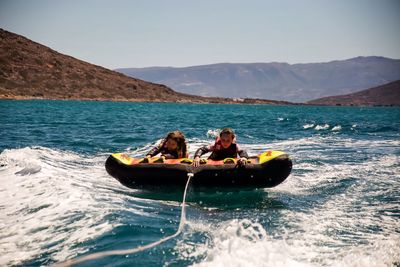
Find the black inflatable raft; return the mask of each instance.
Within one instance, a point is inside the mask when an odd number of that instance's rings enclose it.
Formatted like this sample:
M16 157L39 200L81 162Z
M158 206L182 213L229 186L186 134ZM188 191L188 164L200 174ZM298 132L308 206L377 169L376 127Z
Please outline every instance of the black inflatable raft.
M145 159L132 158L125 154L119 153L110 155L105 164L107 172L125 186L135 189L154 190L160 189L165 190L169 188L184 187L188 178L188 173L193 173L194 175L190 185L193 190L200 190L209 188L226 190L233 189L245 189L268 188L273 187L283 182L290 174L292 167L292 161L286 153L279 151L267 151L255 157L250 158L245 166L241 166L237 164L237 159L228 158L222 161L202 160L201 165L195 168L191 164L193 160L187 159L171 159L153 158L149 160Z

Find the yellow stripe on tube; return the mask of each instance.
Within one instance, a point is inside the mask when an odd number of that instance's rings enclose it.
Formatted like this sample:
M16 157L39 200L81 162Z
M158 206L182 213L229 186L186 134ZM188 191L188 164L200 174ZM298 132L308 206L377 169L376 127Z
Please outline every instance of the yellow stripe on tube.
M282 155L283 155L287 154L281 151L267 151L262 153L258 156L259 158L259 164L262 164L267 162Z

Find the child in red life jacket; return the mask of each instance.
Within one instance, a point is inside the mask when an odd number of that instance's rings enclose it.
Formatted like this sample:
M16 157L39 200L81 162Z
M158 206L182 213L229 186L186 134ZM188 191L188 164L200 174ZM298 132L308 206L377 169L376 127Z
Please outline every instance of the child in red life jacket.
M186 141L184 136L182 132L178 131L174 131L169 133L168 134L160 144L152 149L147 153L146 158L150 158L155 156L160 153L161 153L161 157L168 159L187 158L188 157Z
M248 155L246 151L239 148L239 147L236 143L235 134L233 130L229 128L226 128L221 131L219 136L216 141L213 145L205 146L198 149L195 153L193 162L193 166L196 167L200 165L200 156L208 152L212 152L208 159L217 160L223 160L226 158L237 158L238 155L240 159L238 163L244 165L248 159Z

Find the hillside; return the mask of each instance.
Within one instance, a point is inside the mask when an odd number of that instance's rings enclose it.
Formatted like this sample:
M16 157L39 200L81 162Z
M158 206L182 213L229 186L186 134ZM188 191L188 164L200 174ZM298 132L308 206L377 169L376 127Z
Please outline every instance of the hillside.
M378 57L359 57L346 60L323 63L297 64L277 63L259 63L233 64L225 63L181 68L165 67L116 69L121 73L150 81L164 84L179 92L207 96L226 96L240 98L248 97L253 98L282 100L296 102L303 102L327 96L351 93L383 84L400 79L400 60Z
M188 100L193 97L178 93L163 85L151 83L129 77L124 75L59 53L49 48L16 34L0 29L0 98L18 98L73 99L121 100L140 101L138 100L150 101L154 100L167 101Z
M350 94L344 95L334 96L322 98L314 100L308 102L308 104L319 105L329 105L352 106L400 106L400 80L376 87Z
M141 80L61 54L47 47L16 34L0 29L0 99L60 99L83 100L144 101L169 102L210 103L285 104L293 104L286 101L265 100L272 98L279 99L278 95L287 94L285 98L299 102L312 96L337 92L339 87L346 88L338 91L350 91L350 87L345 85L351 75L361 89L373 87L360 87L364 84L381 82L392 77L400 76L399 60L372 57L317 64L303 64L291 65L283 63L227 64L218 64L186 68L150 68L134 71L150 80L156 80L162 74L161 80L171 80L171 77L181 77L182 79L175 78L171 81L179 83L186 79L185 88L190 88L190 94L177 92L164 85ZM320 98L307 102L311 104L332 105L399 105L399 81L359 92L331 97ZM267 86L277 88L265 96L253 88ZM324 85L329 74L338 80L329 86ZM311 90L304 87L306 83L313 84L313 88L330 88L330 90ZM290 90L284 81L290 81L296 89ZM203 85L217 83L219 88L226 88L222 92L216 87ZM360 71L361 66L370 72L356 73L355 69ZM307 73L306 79L298 73ZM131 75L131 69L123 71ZM208 97L206 95L215 95L221 97ZM201 94L206 97L192 95ZM253 75L258 72L259 76Z
M237 103L260 104L291 104L287 102L259 99L235 99L223 97L203 97L176 92L164 85L148 82L138 79L98 66L59 53L47 47L16 34L0 29L0 99L55 99L90 100L137 101L167 102L212 103Z

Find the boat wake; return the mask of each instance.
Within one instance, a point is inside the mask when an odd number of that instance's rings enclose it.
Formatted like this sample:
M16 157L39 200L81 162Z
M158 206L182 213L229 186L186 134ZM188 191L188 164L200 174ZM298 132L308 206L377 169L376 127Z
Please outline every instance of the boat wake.
M259 191L225 193L221 190L212 195L192 195L189 186L187 200L192 201L187 210L187 221L180 236L175 239L172 250L178 258L168 260L172 263L193 264L203 266L227 265L232 266L247 265L256 266L386 266L400 264L400 234L398 230L400 182L397 177L400 172L399 141L371 140L358 140L333 136L315 136L298 139L275 141L270 144L242 144L252 156L267 150L284 150L291 156L294 164L292 173L287 180L275 188ZM18 149L6 149L0 155L0 209L0 265L48 265L88 253L137 246L149 243L177 230L179 222L180 203L175 201L156 201L139 197L138 191L126 188L106 173L104 163L109 154L101 153L89 155L43 147L27 147ZM142 157L154 143L135 148L127 148L125 152L134 157ZM212 138L204 139L189 139L191 156L198 147L212 142ZM151 238L145 239L148 232L153 233Z
M155 216L145 210L151 210L151 205L133 197L120 185L108 176L104 169L104 161L108 155L87 156L67 151L63 151L41 147L28 147L28 148L4 150L0 155L0 175L2 196L0 200L1 211L0 220L1 239L0 246L0 265L5 265L25 263L41 254L51 254L52 261L61 261L73 255L80 254L88 250L91 246L83 247L79 245L111 231L124 222L114 214L124 210L129 202L129 210L140 216Z

